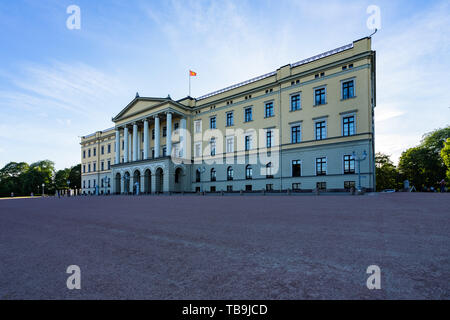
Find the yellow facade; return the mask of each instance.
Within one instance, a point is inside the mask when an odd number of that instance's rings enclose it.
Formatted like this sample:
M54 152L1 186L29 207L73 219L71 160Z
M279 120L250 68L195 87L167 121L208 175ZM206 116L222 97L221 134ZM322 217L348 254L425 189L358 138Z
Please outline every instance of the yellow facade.
M169 158L183 157L183 191L200 190L195 179L195 172L201 168L192 164L195 158L196 138L205 136L210 127L211 118L215 117L216 130L222 134L221 141L215 141L219 147L214 157L226 157L226 129L244 130L255 130L266 129L279 131L275 140L279 141L281 167L286 165L284 155L289 159L302 156L308 158L307 154L319 149L326 157L327 177L314 178L309 159L301 166L311 173L299 178L295 185L303 183L309 185L304 189L313 189L318 179L329 181L330 189L343 189L343 183L351 174L339 173L338 166L330 166L334 162L342 162L341 155L364 150L368 155L368 159L361 162L363 177L362 186L373 190L375 185L374 168L374 140L373 109L376 103L375 72L375 52L371 50L371 38L363 38L348 45L296 63L284 66L273 72L255 79L195 99L189 97L176 101L169 98L142 98L138 96L114 118L115 128L83 137L81 141L82 169L91 163L91 172L83 171L83 181L96 180L95 185L99 186L99 191L90 183L91 188L83 186L84 190L91 193L101 192L101 180L109 181L110 188L104 187L104 192L117 192L119 188L119 176L123 178L123 174L133 175L132 170L138 171L139 175L135 177L141 191L150 192L150 183L141 182L146 163L152 163L153 167L148 167L150 180L159 160L151 154L157 143L152 134L156 124L155 115L160 119L160 158L163 146L171 148L162 130L170 120L168 114L172 117L172 146ZM281 168L278 177L271 181L260 179L258 186L274 181L280 191L291 188L282 181L294 181L289 175L289 168ZM233 152L235 156L257 153L266 148L261 142L249 151L244 151L242 137L235 136ZM174 153L172 148L183 149L179 134L175 129L176 124L180 127L184 120L190 138L183 156ZM165 180L161 177L161 191L174 191L173 172L177 167L168 165L164 168ZM202 185L210 186L212 190L224 190L231 182L214 180L201 182ZM343 118L352 115L354 130L351 135L345 135ZM137 128L137 149L132 137L128 144L124 143L125 127L132 135ZM317 121L325 122L325 138L317 140ZM203 161L212 156L203 153L210 145L210 139L200 140ZM300 95L300 109L291 111L292 96ZM117 163L115 145L116 129L120 138L120 155ZM300 126L300 141L293 142L293 126ZM101 162L111 161L112 170L101 170ZM245 121L245 111L249 107L252 111L252 121ZM345 89L349 82L352 86L352 95L347 98ZM227 115L233 112L233 125L227 127ZM273 115L267 116L266 106L270 102L273 107ZM111 143L111 153L100 154L102 145L105 149ZM201 121L201 133L196 135L195 124ZM146 146L144 128L147 124L149 136ZM236 183L239 191L248 182ZM325 93L320 98L315 97L323 88ZM128 149L128 158L124 154L124 144ZM325 103L316 105L315 98ZM93 171L93 162L97 162L96 171ZM93 157L93 148L98 149ZM91 157L86 156L91 148ZM329 175L328 170L336 172ZM216 168L207 166L207 170ZM148 154L144 157L145 149Z

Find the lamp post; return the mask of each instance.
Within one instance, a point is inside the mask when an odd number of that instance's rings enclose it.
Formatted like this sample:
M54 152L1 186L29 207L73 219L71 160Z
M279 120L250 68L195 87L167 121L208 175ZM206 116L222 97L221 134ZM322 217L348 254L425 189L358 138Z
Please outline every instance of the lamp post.
M66 181L68 188L68 195L70 198L70 180L68 180Z
M45 183L42 183L42 195L44 198L45 194L44 190L45 188Z
M361 174L360 167L361 161L363 161L366 159L367 155L366 151L364 149L363 154L363 155L359 157L357 157L355 151L353 151L352 156L354 160L358 163L358 184L357 188L360 193L361 189Z

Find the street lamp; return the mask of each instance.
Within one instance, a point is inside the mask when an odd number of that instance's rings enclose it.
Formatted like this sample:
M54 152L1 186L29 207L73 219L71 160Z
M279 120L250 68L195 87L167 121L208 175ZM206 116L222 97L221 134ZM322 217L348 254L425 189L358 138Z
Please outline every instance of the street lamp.
M358 162L358 184L357 188L360 193L361 189L361 174L360 167L361 161L363 161L366 159L367 155L366 151L364 149L363 154L361 157L357 157L355 151L353 151L352 156L355 161Z
M70 198L70 180L67 180L66 182L69 190L68 191L68 195Z
M44 192L45 184L46 183L42 183L42 196L45 196Z

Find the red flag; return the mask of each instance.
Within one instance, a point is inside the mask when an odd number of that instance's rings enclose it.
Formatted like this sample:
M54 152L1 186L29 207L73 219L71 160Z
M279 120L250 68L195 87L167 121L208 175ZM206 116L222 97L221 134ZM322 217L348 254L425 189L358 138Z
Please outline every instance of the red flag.
M193 76L197 76L197 73L193 71L190 70L189 72L190 74L188 75Z

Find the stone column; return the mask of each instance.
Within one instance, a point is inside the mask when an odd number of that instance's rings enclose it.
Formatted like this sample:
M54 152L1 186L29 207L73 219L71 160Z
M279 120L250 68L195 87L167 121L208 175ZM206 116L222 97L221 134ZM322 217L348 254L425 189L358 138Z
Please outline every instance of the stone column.
M156 192L156 176L154 172L152 172L151 175L151 185L150 183L151 192L154 193Z
M132 134L129 134L128 137L128 142L129 146L128 151L128 157L129 161L132 161Z
M116 128L115 137L115 164L119 164L120 162L120 129L118 128Z
M167 134L166 135L166 155L171 156L172 146L172 113L168 112L167 114L166 121Z
M160 155L160 120L158 116L155 116L155 137L154 148L155 158L158 158Z
M133 151L132 153L133 157L133 161L137 161L138 159L138 152L139 154L138 145L138 126L136 122L133 125Z
M146 118L144 121L144 160L148 159L149 143L149 136L148 138L149 132L148 121Z
M128 132L128 128L129 127L125 126L124 131L124 162L128 162L129 149L128 148L129 137Z
M187 144L186 137L187 139L186 124L186 118L182 118L180 121L180 129L181 127L180 134L180 144L181 154L181 158L186 158L187 154Z

